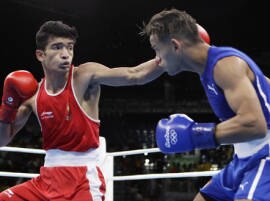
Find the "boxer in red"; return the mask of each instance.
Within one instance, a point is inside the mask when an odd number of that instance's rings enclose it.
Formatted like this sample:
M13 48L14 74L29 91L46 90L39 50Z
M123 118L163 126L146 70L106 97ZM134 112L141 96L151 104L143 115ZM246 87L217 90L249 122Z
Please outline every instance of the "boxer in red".
M40 28L36 35L36 57L41 62L45 76L38 85L31 73L24 71L17 71L8 75L5 81L4 90L0 112L0 145L4 146L8 144L18 131L24 126L32 111L36 115L41 126L43 141L43 147L46 151L45 164L41 167L39 176L1 192L0 201L23 201L27 200L34 201L100 201L105 199L105 182L101 171L97 164L98 156L100 122L98 112L100 93L100 85L118 86L139 85L147 83L158 77L163 73L163 69L158 65L159 59L153 59L134 67L127 67L109 68L99 63L89 62L75 67L72 63L75 43L78 35L76 29L59 21L47 21Z

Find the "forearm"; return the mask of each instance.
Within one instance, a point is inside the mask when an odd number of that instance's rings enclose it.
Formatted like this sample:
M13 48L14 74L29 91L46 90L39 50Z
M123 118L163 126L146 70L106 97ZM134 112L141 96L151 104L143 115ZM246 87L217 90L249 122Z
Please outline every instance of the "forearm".
M163 68L158 65L158 61L155 59L153 59L146 62L142 63L139 65L135 67L130 69L130 70L137 78L137 84L140 85L150 82L158 77L164 72Z
M5 146L11 141L12 137L12 133L11 124L1 123L0 121L0 147Z
M252 117L244 116L237 115L237 116L225 121L218 124L217 123L215 135L217 140L219 144L228 144L244 142L261 138L265 137L265 136L267 132L267 127L264 119L259 120L261 119L255 116L257 115L252 115Z
M15 121L11 123L4 123L0 122L0 146L4 146L8 144L21 129L26 123L29 118L31 114L31 108L23 105L18 110Z

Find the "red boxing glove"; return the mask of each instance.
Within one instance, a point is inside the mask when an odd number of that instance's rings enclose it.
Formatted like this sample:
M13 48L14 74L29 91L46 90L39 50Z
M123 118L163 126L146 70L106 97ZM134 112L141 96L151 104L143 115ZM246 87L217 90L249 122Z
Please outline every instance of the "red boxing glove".
M30 72L22 70L18 70L11 73L6 76L4 83L3 93L2 100L2 104L0 108L0 121L7 123L12 123L15 119L17 111L22 102L28 99L34 95L37 90L38 86L38 83L34 77Z
M198 31L200 36L203 40L204 41L208 44L210 44L210 38L208 33L207 32L201 25L197 24Z

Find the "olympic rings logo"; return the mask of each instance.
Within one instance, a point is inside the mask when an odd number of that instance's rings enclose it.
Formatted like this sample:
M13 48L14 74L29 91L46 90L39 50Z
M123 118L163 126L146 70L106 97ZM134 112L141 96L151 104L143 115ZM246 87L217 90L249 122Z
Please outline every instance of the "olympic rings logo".
M177 133L176 133L175 129L171 129L170 132L170 140L171 144L175 145L177 143L178 139Z
M166 131L164 136L165 140L165 147L169 148L172 146L170 145L175 145L178 141L178 136L176 131L175 130L175 129L166 128Z

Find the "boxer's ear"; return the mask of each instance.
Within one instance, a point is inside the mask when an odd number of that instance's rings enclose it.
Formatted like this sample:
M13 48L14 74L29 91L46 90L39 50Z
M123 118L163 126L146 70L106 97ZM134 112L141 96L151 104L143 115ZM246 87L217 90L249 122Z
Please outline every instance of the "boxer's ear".
M179 52L180 49L181 51L182 42L174 38L173 39L172 37L171 42L173 46L174 50L175 51Z
M42 62L44 59L45 54L44 51L43 51L39 49L38 49L35 51L36 57L38 60L38 61Z

